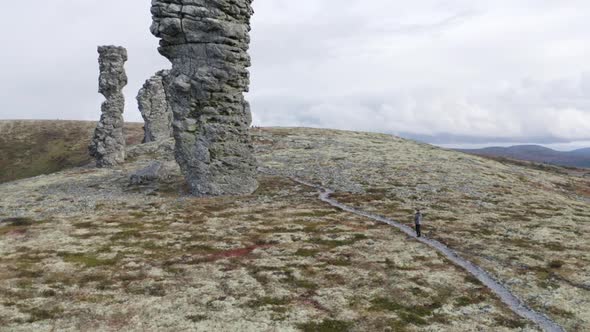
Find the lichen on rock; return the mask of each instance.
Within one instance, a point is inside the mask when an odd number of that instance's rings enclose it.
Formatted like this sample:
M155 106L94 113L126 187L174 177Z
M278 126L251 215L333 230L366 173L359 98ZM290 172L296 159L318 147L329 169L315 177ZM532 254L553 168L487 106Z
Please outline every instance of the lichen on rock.
M124 65L128 58L126 49L122 47L112 46L98 46L100 74L99 79L99 93L105 96L106 100L101 106L102 116L96 128L92 142L89 147L90 155L95 158L97 167L110 167L119 165L125 161L125 138L123 132L123 128L124 124L123 115L125 104L125 98L122 90L127 85L128 79L124 67Z
M172 62L172 68L166 88L174 117L173 130L176 143L176 157L192 193L197 196L216 195L249 194L257 188L256 173L257 168L249 133L251 118L250 108L242 93L248 92L250 58L247 52L249 45L250 18L253 12L250 0L205 0L201 1L187 0L153 0L152 5L153 23L151 30L155 36L161 38L159 52Z
M172 112L169 105L168 100L164 86L164 81L169 73L166 69L158 72L153 76L147 80L143 86L139 91L137 98L139 109L144 120L144 138L143 142L146 143L167 139L172 137Z

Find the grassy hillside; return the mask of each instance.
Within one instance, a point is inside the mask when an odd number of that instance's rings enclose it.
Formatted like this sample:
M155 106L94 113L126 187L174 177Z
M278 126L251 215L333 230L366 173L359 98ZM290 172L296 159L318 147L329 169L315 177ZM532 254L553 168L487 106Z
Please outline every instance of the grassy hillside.
M49 174L64 169L87 164L90 160L87 149L97 122L69 121L0 121L0 183L45 174ZM143 138L142 124L132 123L126 125L126 132L128 143L138 144Z
M385 135L302 128L266 128L252 131L261 168L275 175L260 174L260 190L244 197L194 198L183 196L181 175L175 173L174 182L160 185L156 192L129 186L128 174L145 166L154 155L139 157L116 169L72 169L55 175L0 184L0 325L12 330L108 330L397 331L538 331L535 326L517 317L473 277L430 248L388 226L331 207L318 200L316 190L292 182L288 177L295 176L334 189L339 201L410 224L414 207L425 208L425 234L442 242L484 268L534 308L552 317L569 331L589 331L590 319L590 181L580 176L500 162L446 150Z

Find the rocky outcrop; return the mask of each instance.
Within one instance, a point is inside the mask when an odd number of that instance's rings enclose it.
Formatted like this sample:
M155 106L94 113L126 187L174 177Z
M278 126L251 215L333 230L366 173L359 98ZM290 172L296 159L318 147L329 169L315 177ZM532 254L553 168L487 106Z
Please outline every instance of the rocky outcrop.
M139 109L144 120L144 143L162 140L172 137L172 112L169 105L164 87L164 81L170 71L163 70L155 74L154 76L147 80L139 92L137 98Z
M175 147L175 143L173 138L168 138L170 139L156 141L143 144L139 144L127 147L126 156L127 160L134 161L140 159L146 159L143 157L148 156L152 159L160 161L175 161L174 153Z
M123 116L125 100L122 90L127 84L128 80L125 72L124 65L128 58L126 49L122 47L110 46L102 46L98 47L100 72L99 83L99 93L105 96L106 100L102 105L101 109L102 113L101 118L95 130L94 137L89 148L90 155L95 158L97 167L109 167L119 165L125 161L125 138L123 132L123 127L124 123Z
M166 88L174 117L173 130L176 143L176 159L186 178L192 194L199 196L209 195L248 194L257 188L255 159L248 130L251 123L250 109L242 94L248 90L250 58L247 52L249 45L250 18L253 13L250 0L152 0L153 23L151 30L154 35L161 38L159 51L172 62L172 68Z
M160 161L152 161L149 165L134 172L130 176L130 180L129 184L132 186L139 186L154 185L160 183L164 183L168 181L174 177L175 173L173 167ZM176 165L176 170L178 167Z

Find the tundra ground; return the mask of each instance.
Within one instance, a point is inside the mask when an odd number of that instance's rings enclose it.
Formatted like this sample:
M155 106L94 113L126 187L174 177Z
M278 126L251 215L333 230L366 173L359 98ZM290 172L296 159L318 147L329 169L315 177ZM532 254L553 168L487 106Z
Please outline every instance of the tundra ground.
M414 207L426 208L425 232L481 265L532 306L554 318L569 331L586 331L588 324L589 207L587 179L491 161L383 135L325 130L275 128L252 131L261 169L277 175L260 174L260 189L250 196L223 198L192 198L185 196L180 175L154 189L128 186L128 175L159 155L152 153L136 157L117 169L78 168L0 185L0 329L15 331L83 330L106 331L118 330L383 331L534 331L538 328L517 317L481 284L431 249L388 226L334 209L318 200L314 189L293 183L288 177L294 175L336 190L339 201L410 223Z

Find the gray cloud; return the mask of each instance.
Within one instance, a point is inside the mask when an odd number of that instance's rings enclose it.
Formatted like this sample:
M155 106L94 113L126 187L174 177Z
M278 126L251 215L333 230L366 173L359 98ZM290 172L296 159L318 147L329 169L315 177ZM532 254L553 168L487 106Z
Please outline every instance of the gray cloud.
M590 139L590 23L587 19L590 3L583 0L524 0L520 1L424 0L408 2L384 0L255 0L252 39L252 85L250 95L256 125L312 126L397 133L439 142L528 141L558 142ZM45 118L98 119L101 98L96 91L97 79L96 44L120 44L129 48L130 58L128 65L130 83L126 90L128 102L127 120L141 120L133 98L143 81L154 72L170 65L156 52L157 40L149 34L149 0L58 0L50 2L36 0L20 3L12 2L3 6L8 15L0 23L2 30L11 32L0 37L4 46L0 56L0 118Z

